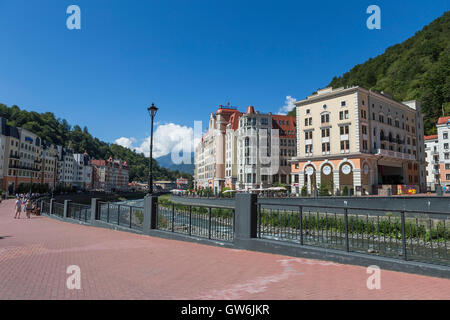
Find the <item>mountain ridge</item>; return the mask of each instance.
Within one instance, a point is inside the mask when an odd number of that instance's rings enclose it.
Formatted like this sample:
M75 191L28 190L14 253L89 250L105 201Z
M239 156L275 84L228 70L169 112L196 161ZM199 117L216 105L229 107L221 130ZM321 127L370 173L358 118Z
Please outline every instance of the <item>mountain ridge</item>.
M450 115L450 11L446 11L441 17L436 19L405 41L387 48L384 53L355 66L349 71L340 76L335 76L327 87L342 87L359 86L381 92L382 91L391 94L396 101L404 101L417 100L421 102L424 119L425 135L431 135L436 133L436 125L438 118L443 114ZM288 114L295 116L295 108Z

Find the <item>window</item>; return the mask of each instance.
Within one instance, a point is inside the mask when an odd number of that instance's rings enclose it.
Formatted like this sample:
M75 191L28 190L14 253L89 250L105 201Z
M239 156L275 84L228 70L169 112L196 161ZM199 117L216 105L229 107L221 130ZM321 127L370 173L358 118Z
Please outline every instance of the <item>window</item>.
M322 152L330 152L330 143L322 143Z
M349 132L349 126L341 126L340 129L340 134L343 135L347 135Z
M306 131L308 132L305 132L305 140L309 140L312 139L312 133L314 132L310 131Z
M313 152L313 145L306 145L305 148L305 153L308 154Z
M343 111L341 111L340 114L340 120L348 119L349 117L349 111L347 110Z
M368 150L368 142L365 140L363 140L363 150Z
M363 125L362 126L362 133L366 135L367 135L367 126Z
M383 115L379 115L379 122L384 123L384 116Z
M450 174L446 174L446 180L450 180Z
M446 139L447 141L448 137L448 132L444 132L443 135L443 139Z
M450 169L450 164L446 163L448 164L445 164L445 169L448 170Z
M328 128L326 129L322 129L322 137L329 137L330 135L330 129Z
M305 126L312 125L312 118L305 118Z
M444 144L444 149L447 150L449 149L449 144L447 143Z
M366 119L367 119L367 115L366 111L361 109L361 118Z
M341 107L346 106L346 101L341 101L341 106L343 106Z
M322 114L321 117L321 123L328 123L329 121L329 114Z
M341 141L341 151L348 151L350 149L350 145L349 140L343 140L345 141Z

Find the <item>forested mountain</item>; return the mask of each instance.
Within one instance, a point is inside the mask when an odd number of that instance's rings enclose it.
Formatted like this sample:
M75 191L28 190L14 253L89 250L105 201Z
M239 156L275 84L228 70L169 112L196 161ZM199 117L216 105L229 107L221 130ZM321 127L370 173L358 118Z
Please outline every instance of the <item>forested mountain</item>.
M437 132L435 127L437 120L442 114L443 107L446 116L450 116L450 10L418 32L414 36L400 44L395 45L387 49L384 54L378 56L354 67L350 71L339 77L334 77L329 86L335 87L360 86L378 91L382 91L392 94L393 98L399 101L417 100L422 103L424 116L425 134L433 134ZM295 110L289 114L295 115Z
M177 170L192 174L194 174L194 166L195 168L194 161L194 153L191 153L191 164L184 164L186 163L178 164L174 164L172 160L172 156L170 153L166 155L158 158L156 158L156 159L159 165L170 170Z
M6 118L9 125L24 128L36 134L45 140L55 144L67 147L70 140L75 153L82 153L86 150L90 156L96 159L107 159L111 156L128 162L129 166L129 176L131 181L147 181L149 161L144 155L115 144L110 144L93 137L89 132L87 126L82 129L77 125L72 127L65 119L56 119L53 113L48 112L40 114L36 112L29 112L21 109L17 106L8 107L0 102L0 117ZM181 176L191 179L191 175L177 171L172 171L159 166L155 160L153 160L153 171L155 180L172 180Z

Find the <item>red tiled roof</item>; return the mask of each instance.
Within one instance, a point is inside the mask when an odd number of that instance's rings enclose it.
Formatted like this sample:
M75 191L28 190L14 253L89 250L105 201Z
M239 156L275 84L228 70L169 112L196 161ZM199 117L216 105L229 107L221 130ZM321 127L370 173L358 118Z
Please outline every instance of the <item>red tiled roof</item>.
M253 106L248 106L246 112L246 114L255 114L255 111Z
M230 113L234 113L239 112L234 108L228 108L221 106L220 106L218 110L217 109L216 114Z
M239 119L242 115L242 113L240 112L236 112L232 114L228 122L230 125L231 123L231 129L233 130L237 130L239 125Z
M280 131L280 136L287 136L293 138L297 137L296 136L296 121L295 117L282 115L273 115L272 118L273 124L273 128L275 129L279 129ZM292 134L289 134L289 130L290 132Z
M431 135L429 136L425 136L424 139L425 141L430 140L438 139L438 135Z
M97 166L106 166L106 161L104 160L91 160L91 164Z
M439 118L438 123L438 125L447 124L449 122L450 118L450 116L446 116L448 117L443 117Z

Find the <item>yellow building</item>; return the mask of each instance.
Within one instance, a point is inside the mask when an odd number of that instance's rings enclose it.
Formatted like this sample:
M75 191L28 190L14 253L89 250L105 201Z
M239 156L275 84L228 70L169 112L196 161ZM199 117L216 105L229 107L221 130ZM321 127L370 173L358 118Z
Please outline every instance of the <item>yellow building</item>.
M395 101L389 95L372 91L359 87L337 89L327 88L319 91L315 94L295 103L297 115L297 156L291 160L292 190L298 194L305 185L310 194L322 184L332 193L341 193L346 189L356 195L379 194L390 188L393 194L399 194L413 188L418 192L425 188L425 168L423 122L418 101L401 102Z

